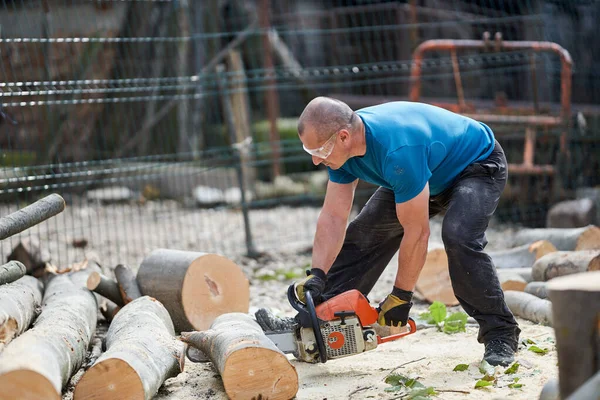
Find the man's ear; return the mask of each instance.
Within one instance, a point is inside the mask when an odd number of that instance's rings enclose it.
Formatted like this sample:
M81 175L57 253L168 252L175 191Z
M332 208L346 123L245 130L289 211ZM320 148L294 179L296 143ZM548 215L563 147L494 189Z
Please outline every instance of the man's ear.
M348 130L344 129L343 129L339 131L338 135L343 143L347 143L347 142L350 138L350 134Z

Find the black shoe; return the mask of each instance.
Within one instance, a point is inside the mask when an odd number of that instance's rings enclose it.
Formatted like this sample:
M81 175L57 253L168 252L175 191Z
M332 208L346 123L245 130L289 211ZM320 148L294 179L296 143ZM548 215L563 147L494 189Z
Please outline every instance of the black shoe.
M488 362L490 365L495 366L499 365L504 366L509 366L514 360L515 351L512 346L508 343L499 339L493 339L486 343L485 346L484 360Z
M255 314L255 318L258 323L265 332L274 332L287 331L292 329L295 323L294 318L287 317L281 318L276 316L268 309L264 308L260 308Z

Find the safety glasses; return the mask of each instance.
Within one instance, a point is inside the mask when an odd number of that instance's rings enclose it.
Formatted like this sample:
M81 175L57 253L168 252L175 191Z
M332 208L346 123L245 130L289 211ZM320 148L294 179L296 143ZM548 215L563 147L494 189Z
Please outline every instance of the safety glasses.
M322 159L326 159L332 152L334 148L338 132L336 132L320 147L316 149L308 149L303 144L303 149L309 154L317 157Z

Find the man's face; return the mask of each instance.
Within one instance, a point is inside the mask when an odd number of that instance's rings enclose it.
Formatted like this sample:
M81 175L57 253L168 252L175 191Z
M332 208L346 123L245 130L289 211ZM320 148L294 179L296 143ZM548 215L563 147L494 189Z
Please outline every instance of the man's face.
M323 164L333 169L337 169L341 167L345 161L342 162L340 157L341 151L341 146L339 138L340 131L334 133L326 139L320 138L317 134L315 130L311 128L307 128L304 133L300 138L303 144L304 150L311 155L313 163L316 165Z

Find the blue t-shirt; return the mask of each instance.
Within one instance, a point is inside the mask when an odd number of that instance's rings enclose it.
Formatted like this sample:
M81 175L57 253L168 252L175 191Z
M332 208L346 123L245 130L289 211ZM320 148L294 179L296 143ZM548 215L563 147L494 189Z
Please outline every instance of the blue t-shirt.
M392 102L361 109L356 112L365 124L366 152L364 156L349 158L338 171L328 168L330 180L337 183L350 183L358 178L394 191L396 203L406 202L420 193L428 182L431 195L440 194L469 164L487 158L494 148L494 137L490 128L485 124L438 107L421 103L409 102Z

